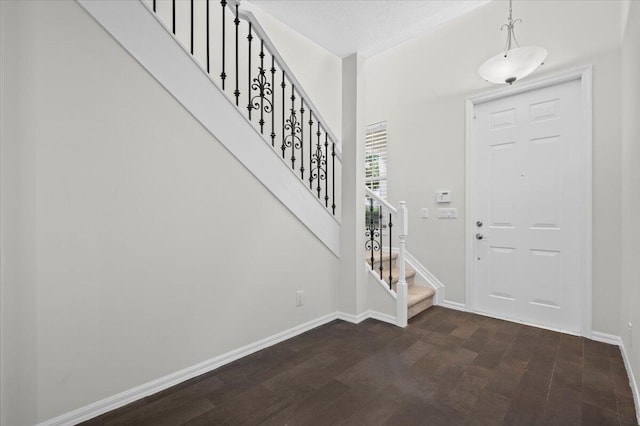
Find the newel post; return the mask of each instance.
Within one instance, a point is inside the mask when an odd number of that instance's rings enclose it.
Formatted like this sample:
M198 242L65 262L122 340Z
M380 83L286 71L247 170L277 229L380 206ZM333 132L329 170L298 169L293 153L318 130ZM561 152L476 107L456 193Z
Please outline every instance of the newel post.
M408 293L405 268L405 248L406 238L408 234L408 212L405 201L400 201L398 209L399 233L399 252L397 262L399 273L399 280L396 289L397 302L396 309L396 324L401 327L406 327L408 319L408 307L407 305Z

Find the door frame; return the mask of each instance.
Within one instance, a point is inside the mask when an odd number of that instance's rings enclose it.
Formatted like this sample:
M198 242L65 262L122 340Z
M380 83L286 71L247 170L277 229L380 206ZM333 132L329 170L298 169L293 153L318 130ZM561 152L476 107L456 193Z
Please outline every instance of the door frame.
M581 164L580 224L581 246L580 260L581 304L581 335L590 339L592 331L592 65L585 66L527 81L521 82L514 86L509 86L467 97L466 102L466 148L465 171L465 212L465 301L467 311L475 313L476 297L474 281L475 271L474 250L476 195L476 184L472 178L477 172L475 167L477 154L474 143L473 122L476 105L495 100L579 79L581 86L581 150L580 154Z

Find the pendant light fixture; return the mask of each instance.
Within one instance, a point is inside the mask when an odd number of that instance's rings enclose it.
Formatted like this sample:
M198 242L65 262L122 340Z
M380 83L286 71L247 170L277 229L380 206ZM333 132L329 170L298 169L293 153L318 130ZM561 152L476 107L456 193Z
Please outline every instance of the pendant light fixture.
M500 28L503 29L506 27L508 35L505 50L492 57L487 60L480 66L479 71L480 76L486 80L493 83L502 84L506 83L510 85L535 71L545 61L547 54L546 48L532 46L520 47L515 35L514 26L517 22L522 22L521 19L512 20L512 0L509 0L509 14L507 23Z

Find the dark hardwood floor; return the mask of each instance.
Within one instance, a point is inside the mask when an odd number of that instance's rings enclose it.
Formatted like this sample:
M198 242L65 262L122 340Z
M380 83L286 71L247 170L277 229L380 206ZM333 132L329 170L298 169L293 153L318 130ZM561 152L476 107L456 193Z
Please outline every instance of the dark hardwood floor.
M336 321L227 365L219 369L89 421L86 425L299 425L379 425L635 425L635 409L621 354L617 347L577 337L471 314L435 307L414 318L406 329L371 320L358 325Z

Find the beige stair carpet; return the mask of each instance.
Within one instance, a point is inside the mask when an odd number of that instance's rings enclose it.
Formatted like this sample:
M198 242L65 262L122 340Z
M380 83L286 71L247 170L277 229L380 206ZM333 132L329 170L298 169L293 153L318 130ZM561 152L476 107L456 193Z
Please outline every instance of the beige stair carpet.
M415 284L416 271L405 262L405 276L407 284L408 296L407 300L408 310L408 318L411 318L420 313L433 306L433 298L435 294L435 290L430 287ZM383 264L382 275L383 281L389 284L389 268L391 265L391 288L396 292L396 286L399 279L399 271L397 267L397 253L384 252L382 255L378 252L374 252L373 271L380 277L380 264ZM369 250L366 254L367 263L371 266L371 253Z

